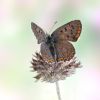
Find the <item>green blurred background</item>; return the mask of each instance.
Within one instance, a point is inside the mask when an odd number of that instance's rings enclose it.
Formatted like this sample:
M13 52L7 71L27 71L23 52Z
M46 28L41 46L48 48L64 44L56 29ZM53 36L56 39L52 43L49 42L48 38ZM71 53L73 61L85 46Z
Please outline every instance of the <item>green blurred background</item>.
M77 42L73 43L76 49L76 55L77 57L81 62L83 66L82 68L76 70L75 74L71 75L72 76L65 79L67 80L61 81L60 80L60 85L62 100L100 100L100 0L0 0L0 100L58 100L55 87L55 84L48 83L42 82L35 82L35 79L33 78L36 73L34 73L30 72L31 68L30 69L31 64L30 63L32 58L32 54L33 54L37 51L39 51L39 46L35 37L33 33L32 32L30 24L32 21L38 24L45 32L49 32L49 31L56 20L58 22L55 26L52 31L53 31L60 26L72 20L78 19L81 20L82 24L82 32L80 37Z

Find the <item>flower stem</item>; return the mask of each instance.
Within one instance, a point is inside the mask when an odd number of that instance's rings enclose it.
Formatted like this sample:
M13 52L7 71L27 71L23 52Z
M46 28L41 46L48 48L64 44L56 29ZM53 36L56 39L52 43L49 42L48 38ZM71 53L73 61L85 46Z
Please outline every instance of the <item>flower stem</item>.
M56 89L58 97L58 100L61 100L61 98L59 86L58 81L56 83Z

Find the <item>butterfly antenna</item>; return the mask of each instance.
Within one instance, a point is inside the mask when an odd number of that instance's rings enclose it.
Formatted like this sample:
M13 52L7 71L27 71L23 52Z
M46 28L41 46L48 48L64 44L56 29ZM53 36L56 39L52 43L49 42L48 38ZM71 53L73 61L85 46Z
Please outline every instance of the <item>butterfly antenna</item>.
M56 25L57 21L55 21L49 32L50 33L54 27Z

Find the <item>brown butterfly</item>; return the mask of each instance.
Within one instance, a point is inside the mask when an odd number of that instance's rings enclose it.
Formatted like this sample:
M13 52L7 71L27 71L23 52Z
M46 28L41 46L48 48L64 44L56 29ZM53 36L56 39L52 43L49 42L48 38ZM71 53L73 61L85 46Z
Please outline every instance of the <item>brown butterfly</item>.
M32 30L34 33L38 41L38 44L42 43L41 44L41 54L46 61L48 62L63 61L67 61L71 60L74 56L75 54L75 50L73 46L69 41L76 42L79 37L82 29L82 25L80 21L81 20L75 20L73 21L72 21L58 28L50 35L46 35L44 31L38 26L34 23L32 21L31 26Z

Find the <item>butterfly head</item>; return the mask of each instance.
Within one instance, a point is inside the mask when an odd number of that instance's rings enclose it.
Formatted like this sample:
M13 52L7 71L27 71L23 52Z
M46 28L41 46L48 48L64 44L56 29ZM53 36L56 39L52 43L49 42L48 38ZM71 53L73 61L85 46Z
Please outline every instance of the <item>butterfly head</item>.
M47 44L51 44L52 43L52 39L50 35L47 35L46 38L46 42Z

